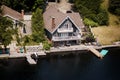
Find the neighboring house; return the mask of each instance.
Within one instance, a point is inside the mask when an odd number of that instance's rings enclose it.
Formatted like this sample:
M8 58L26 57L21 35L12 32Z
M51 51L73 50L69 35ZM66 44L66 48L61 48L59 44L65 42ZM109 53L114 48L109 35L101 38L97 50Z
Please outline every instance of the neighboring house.
M72 11L68 11L65 13L61 12L57 7L58 6L52 5L51 6L47 8L45 12L43 14L44 23L45 27L45 31L48 39L52 42L54 46L60 46L75 45L80 44L82 37L82 29L86 28L85 27L79 14L79 13L74 12Z
M30 14L26 14L28 15L24 15L24 19L25 27L25 33L26 31L25 35L31 35L32 34L31 25L31 21L32 15Z
M13 21L13 28L17 27L20 28L20 32L24 32L25 31L24 28L25 30L25 25L23 21L24 21L24 10L21 10L21 13L18 12L4 5L2 5L1 8L2 12L2 16L5 17L6 17L11 20Z

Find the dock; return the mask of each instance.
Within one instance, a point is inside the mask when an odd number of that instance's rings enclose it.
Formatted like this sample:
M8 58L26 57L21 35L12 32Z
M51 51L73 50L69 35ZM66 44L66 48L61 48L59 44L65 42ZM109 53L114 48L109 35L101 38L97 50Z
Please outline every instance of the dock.
M16 53L8 55L0 55L0 58L4 57L13 58L18 58L25 57L28 63L31 64L37 64L35 60L33 58L32 60L31 54L33 54L33 52L28 52L30 53ZM47 54L43 51L39 51L41 52L37 52L38 56L45 56Z
M9 54L2 54L1 56L0 54L0 58L9 58Z
M98 57L102 59L103 57L103 55L96 49L92 47L87 47L88 49L89 50Z
M75 45L73 46L69 46L55 47L50 47L52 48L48 51L43 50L39 49L39 46L37 46L37 48L33 46L31 48L30 46L26 53L19 53L15 51L11 51L10 54L0 54L0 58L19 58L23 57L27 59L25 60L27 60L29 64L37 64L35 60L33 58L32 60L31 54L36 53L38 54L38 56L54 55L60 55L58 54L63 55L72 54L70 53L75 54L84 53L84 52L89 50L90 51L95 55L100 58L103 58L106 54L108 51L107 52L105 51L101 52L103 51L99 52L98 49L105 50L104 48L113 48L118 47L119 49L120 45L112 45L100 46L96 46L90 45L92 46L88 45L89 46L83 45Z
M27 60L29 63L30 64L37 64L35 60L31 58L31 56L30 55L26 55Z

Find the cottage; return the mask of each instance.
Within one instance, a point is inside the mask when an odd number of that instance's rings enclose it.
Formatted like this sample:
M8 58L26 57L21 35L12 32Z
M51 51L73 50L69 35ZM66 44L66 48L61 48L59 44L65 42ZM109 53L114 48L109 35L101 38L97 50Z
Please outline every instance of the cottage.
M58 6L52 5L50 6L49 6L43 14L44 23L45 27L45 31L48 39L52 42L54 46L60 46L75 45L80 44L82 37L82 29L85 28L85 27L83 23L80 15L79 14L79 13L71 11L66 11L66 13L61 12L57 7Z
M21 27L21 32L25 31L23 30L25 27L25 25L23 21L24 19L24 10L21 10L21 13L18 12L4 5L2 5L1 8L2 12L2 16L5 17L6 17L11 20L13 21L13 28L17 27Z

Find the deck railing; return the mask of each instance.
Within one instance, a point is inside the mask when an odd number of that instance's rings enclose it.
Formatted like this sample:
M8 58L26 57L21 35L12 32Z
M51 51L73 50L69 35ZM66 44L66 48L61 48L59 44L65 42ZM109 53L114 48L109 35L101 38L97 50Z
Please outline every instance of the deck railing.
M71 40L80 40L81 36L79 35L75 36L61 36L63 37L53 36L52 39L54 41L58 41Z
M56 31L58 31L58 33L67 32L73 32L73 28L60 28Z

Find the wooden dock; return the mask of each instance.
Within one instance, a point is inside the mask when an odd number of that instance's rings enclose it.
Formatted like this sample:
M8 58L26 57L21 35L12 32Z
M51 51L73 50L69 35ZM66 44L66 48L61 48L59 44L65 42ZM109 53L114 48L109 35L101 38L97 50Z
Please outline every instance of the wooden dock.
M56 53L64 55L64 54L75 53L73 54L81 53L85 51L88 51L89 50L98 57L102 58L105 56L101 54L97 49L112 48L118 47L119 49L120 45L120 44L116 45L112 45L100 46L94 46L90 45L92 46L88 45L90 46L80 45L71 46L57 47L53 47L48 51L40 50L42 51L37 51L35 52L39 55L37 56L46 56L48 53L48 55L51 54L56 54ZM23 57L28 58L26 60L31 64L36 64L36 61L35 60L31 58L31 54L35 53L31 51L30 53L30 51L26 53L22 53L12 52L9 54L0 54L0 58L19 58Z
M98 57L102 59L103 57L100 53L99 51L92 47L87 47L88 49Z
M26 55L27 60L29 63L30 64L37 64L35 60L31 58L31 56L30 55Z
M1 56L0 54L0 58L9 58L9 54L2 54Z

